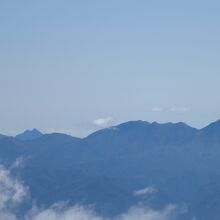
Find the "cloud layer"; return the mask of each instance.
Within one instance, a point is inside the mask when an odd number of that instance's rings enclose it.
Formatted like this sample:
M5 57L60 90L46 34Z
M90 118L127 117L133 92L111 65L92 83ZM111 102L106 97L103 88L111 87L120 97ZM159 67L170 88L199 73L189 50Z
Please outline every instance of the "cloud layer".
M78 206L78 205L71 207L66 207L65 204L57 203L47 209L40 209L37 207L33 206L31 210L26 213L22 220L86 220L170 220L172 215L175 213L176 207L173 205L169 205L165 208L161 210L153 210L147 207L133 207L129 209L127 213L122 214L113 218L108 218L100 216L88 207ZM21 160L19 158L12 166L8 168L0 164L0 219L5 220L20 220L13 211L15 207L18 208L28 195L28 188L20 181L12 175L11 169L17 168L21 164ZM152 188L146 188L138 192L141 193L146 193L153 190Z
M174 212L176 208L175 206L171 205L167 206L165 209L161 210L158 211L147 208L139 207L134 207L130 209L127 213L123 214L112 219L107 218L99 216L94 212L89 209L87 209L83 207L77 206L66 209L61 206L58 205L42 211L36 211L29 215L26 219L27 220L61 220L59 219L66 220L170 220L170 219Z
M10 169L6 169L3 165L0 164L0 219L9 220L16 220L16 217L12 210L22 202L27 195L27 188L19 181L11 175L11 169L18 166L20 162L18 159L11 167Z
M134 195L138 196L143 195L151 194L157 192L157 190L153 187L149 186L151 187L145 187L147 188L140 189L134 192Z

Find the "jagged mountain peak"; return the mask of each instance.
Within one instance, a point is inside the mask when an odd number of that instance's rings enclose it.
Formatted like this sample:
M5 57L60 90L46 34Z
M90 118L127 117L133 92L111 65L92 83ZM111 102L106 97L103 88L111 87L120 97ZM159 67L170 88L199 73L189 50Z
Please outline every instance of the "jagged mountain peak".
M43 135L40 131L35 128L31 130L25 130L23 133L16 135L16 139L23 140L33 140L38 138L42 136Z

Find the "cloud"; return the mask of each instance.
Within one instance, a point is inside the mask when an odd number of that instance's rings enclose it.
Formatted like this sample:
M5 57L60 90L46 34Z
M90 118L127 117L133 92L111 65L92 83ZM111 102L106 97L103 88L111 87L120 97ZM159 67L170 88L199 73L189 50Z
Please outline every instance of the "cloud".
M134 195L137 196L143 195L150 194L157 192L157 190L153 187L148 187L141 189L134 192Z
M176 211L176 205L169 205L163 209L159 210L155 210L148 207L140 206L131 207L127 212L112 218L103 217L99 215L90 208L76 205L71 207L67 207L64 203L57 203L46 209L40 209L39 207L33 206L24 216L22 220L61 220L59 219L66 220L170 220ZM18 209L22 203L27 197L28 192L28 188L24 186L23 182L19 180L12 175L11 168L7 168L0 164L0 219L9 220L20 220L16 215L14 208ZM154 191L153 187L149 187L136 192L142 193L146 193ZM13 163L18 165L14 167L19 166L21 160L20 159Z
M6 169L3 165L0 165L0 210L6 208L4 207L13 206L19 204L24 198L27 194L27 188L23 186L23 184L11 175L10 170Z
M171 107L170 110L171 112L175 112L180 113L189 112L190 110L190 108L184 107Z
M94 120L93 123L95 126L102 127L103 128L108 127L112 125L114 120L112 117L106 117L104 118L99 118Z
M141 207L134 207L130 209L127 213L123 214L114 220L170 220L172 215L174 215L176 210L176 206L174 205L168 205L167 207L161 210L154 210L149 208Z
M55 206L54 204L51 208L44 210L40 210L42 211L37 210L37 208L34 210L33 210L27 215L26 220L46 220L44 219L51 220L61 220L59 219L66 220L103 220L106 218L100 217L96 214L96 213L89 209L87 209L81 206L76 206L68 208L61 206L63 205L57 204Z
M24 199L27 195L27 188L17 179L11 175L11 169L7 169L2 165L0 163L0 219L9 220L16 220L16 215L12 212L13 208L19 205ZM18 165L18 160L14 163L17 167Z
M110 219L111 218L102 217L98 215L94 212L81 206L73 206L75 207L65 209L64 207L57 205L48 209L40 211L36 210L32 211L32 212L27 218L26 216L26 220L61 220L59 219L68 220L169 220L170 218L174 213L176 209L176 206L172 205L170 205L165 208L161 210L153 210L149 208L143 207L132 207L132 208L128 210L128 212L115 217Z
M190 108L184 107L172 107L168 109L164 109L167 110L171 112L182 113L191 111L190 110ZM162 107L156 107L158 106L154 107L151 109L151 111L156 112L162 112L164 110Z
M160 107L153 107L151 110L154 112L160 112L164 110Z
M10 170L17 169L23 167L24 165L25 160L24 157L18 157L12 164L9 169Z

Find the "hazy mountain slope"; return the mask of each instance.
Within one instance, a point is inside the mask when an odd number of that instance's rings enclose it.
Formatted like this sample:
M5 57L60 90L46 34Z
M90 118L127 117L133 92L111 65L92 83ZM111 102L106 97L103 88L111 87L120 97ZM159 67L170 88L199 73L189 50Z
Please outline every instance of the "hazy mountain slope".
M16 136L15 138L19 140L33 140L38 138L42 136L43 134L39 131L36 129L32 129L34 130L27 130L20 134L16 135Z
M0 134L0 140L4 138L8 138L6 137L8 136Z
M44 135L36 139L23 141L12 138L0 139L0 157L2 161L11 161L20 156L26 158L26 167L22 171L22 177L29 186L33 199L42 204L48 205L61 200L67 200L71 203L97 204L96 209L104 215L113 215L121 212L138 202L145 203L158 209L170 203L183 204L188 207L188 216L198 215L202 219L215 219L220 213L219 209L220 205L220 169L220 122L215 122L200 130L195 129L183 123L169 123L163 124L134 121L98 131L83 139L76 138L62 134L52 134ZM156 190L151 194L135 195L135 191L143 189L151 186ZM207 214L203 214L206 209L211 211Z
M22 144L19 144L19 141L11 137L7 137L7 138L0 139L0 161L4 163L11 163L13 162L24 153Z

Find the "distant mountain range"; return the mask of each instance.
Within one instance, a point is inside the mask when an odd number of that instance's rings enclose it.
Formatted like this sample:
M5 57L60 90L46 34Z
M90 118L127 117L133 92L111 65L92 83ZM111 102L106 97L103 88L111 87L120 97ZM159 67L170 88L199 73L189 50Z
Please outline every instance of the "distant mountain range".
M39 204L48 206L58 201L68 201L72 204L95 204L96 211L107 216L113 216L126 210L131 206L141 203L157 209L171 203L187 206L187 212L182 213L179 219L191 219L195 216L200 220L219 220L220 212L220 119L202 129L195 129L183 123L167 123L163 124L140 121L131 121L95 132L85 138L78 138L63 134L56 133L50 134L43 134L35 129L31 131L27 131L15 137L0 136L0 160L6 164L10 164L19 157L25 158L25 167L20 171L20 175L30 189L31 198ZM150 186L152 193L145 193ZM29 207L27 202L24 207Z
M42 136L43 134L39 131L36 129L32 129L34 130L27 130L20 134L16 135L16 136L15 138L19 140L33 140L38 138Z
M15 136L14 138L16 139L25 141L26 140L33 140L38 138L42 136L44 134L42 133L36 129L31 129L33 130L26 130L22 133ZM0 139L7 138L9 138L13 136L9 136L1 134L0 135Z

